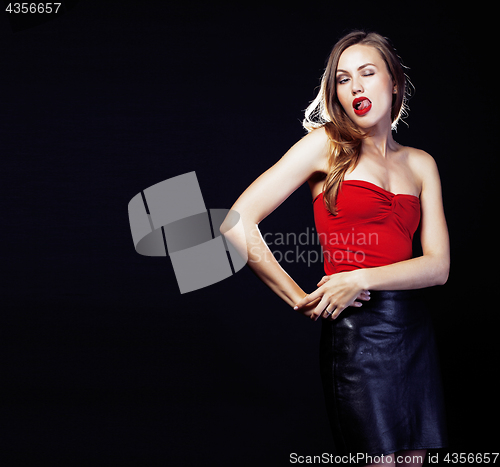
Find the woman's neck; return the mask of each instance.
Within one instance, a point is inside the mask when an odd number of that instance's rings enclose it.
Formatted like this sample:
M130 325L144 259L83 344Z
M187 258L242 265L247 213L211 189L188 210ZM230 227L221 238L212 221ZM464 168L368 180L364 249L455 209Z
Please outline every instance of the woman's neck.
M381 156L385 158L388 155L389 151L395 151L398 145L393 138L390 125L388 126L384 125L383 128L374 127L368 130L368 136L362 141L361 152L366 152Z

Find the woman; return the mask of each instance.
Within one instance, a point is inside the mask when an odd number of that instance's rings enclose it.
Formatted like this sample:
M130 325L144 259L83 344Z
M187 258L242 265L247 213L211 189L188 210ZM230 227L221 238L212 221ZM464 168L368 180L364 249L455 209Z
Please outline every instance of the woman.
M449 269L449 242L442 202L439 174L433 158L423 151L398 144L391 134L405 108L406 79L398 57L388 41L378 34L354 31L338 41L331 52L318 96L307 109L304 124L309 133L299 141L272 167L263 174L241 195L232 208L241 215L240 229L221 228L227 238L248 257L248 264L263 281L290 306L313 320L323 319L320 349L321 368L326 404L338 453L361 453L374 456L383 454L382 463L372 465L422 465L419 461L404 463L416 455L424 458L427 449L445 447L443 406L432 330L428 314L413 290L446 283ZM314 292L306 294L275 260L259 232L258 224L307 180L312 193L316 226L325 256L325 275ZM412 237L420 222L423 256L412 258Z

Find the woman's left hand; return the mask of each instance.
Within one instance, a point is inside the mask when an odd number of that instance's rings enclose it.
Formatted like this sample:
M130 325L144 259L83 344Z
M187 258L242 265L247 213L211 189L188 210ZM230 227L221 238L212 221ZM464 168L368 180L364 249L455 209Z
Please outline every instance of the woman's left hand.
M344 309L350 306L360 307L362 304L359 300L369 300L369 291L362 289L359 285L356 279L356 275L351 272L344 272L328 276L323 277L318 284L318 289L312 293L307 295L297 303L294 309L300 311L309 304L319 299L317 304L312 313L308 314L311 319L315 321L320 317L331 320L336 319Z

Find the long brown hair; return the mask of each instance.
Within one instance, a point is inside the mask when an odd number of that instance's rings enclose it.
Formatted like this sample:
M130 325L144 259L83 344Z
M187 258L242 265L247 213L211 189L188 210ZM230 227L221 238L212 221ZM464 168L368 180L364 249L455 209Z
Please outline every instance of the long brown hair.
M332 214L336 214L335 202L340 185L347 171L358 163L362 140L366 136L348 117L338 99L336 89L336 74L339 60L341 55L348 47L358 44L371 46L377 49L384 60L396 87L396 92L393 96L391 112L392 127L394 130L401 117L406 115L408 109L406 105L409 81L404 73L401 61L388 39L375 32L353 31L340 39L334 46L330 54L325 71L322 77L320 90L317 96L306 109L303 125L308 131L321 127L325 128L331 143L331 148L329 160L329 171L324 186L324 200L327 208Z

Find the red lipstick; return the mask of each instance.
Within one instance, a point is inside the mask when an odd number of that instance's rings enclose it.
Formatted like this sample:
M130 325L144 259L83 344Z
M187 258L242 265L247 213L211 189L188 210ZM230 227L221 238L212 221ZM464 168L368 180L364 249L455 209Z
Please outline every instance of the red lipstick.
M364 97L359 97L355 99L354 100L352 104L354 111L358 116L362 116L369 112L372 106L371 102L368 98Z

